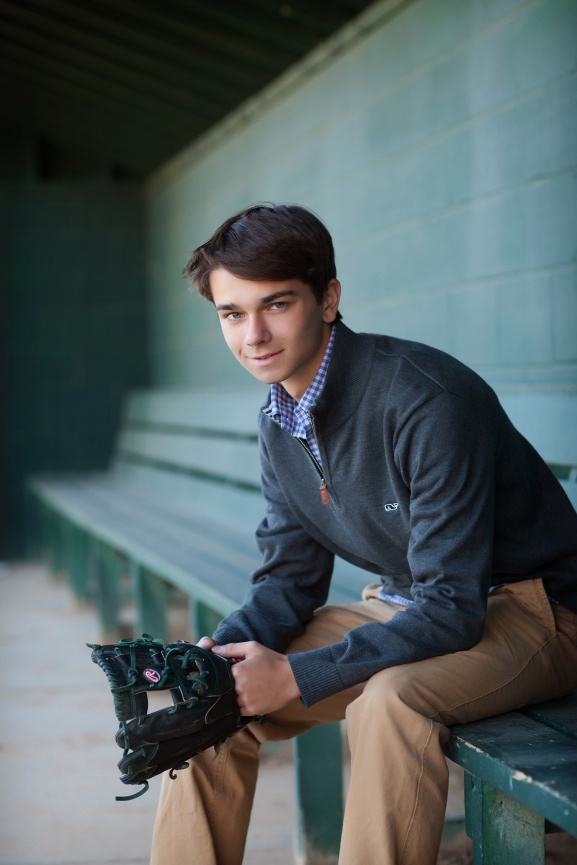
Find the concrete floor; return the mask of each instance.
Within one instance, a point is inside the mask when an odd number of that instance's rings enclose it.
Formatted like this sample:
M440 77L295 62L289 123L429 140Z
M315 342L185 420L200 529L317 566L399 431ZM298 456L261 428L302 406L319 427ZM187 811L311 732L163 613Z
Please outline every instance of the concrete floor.
M0 865L147 865L160 781L154 778L146 795L132 802L116 802L114 797L131 791L119 782L116 764L118 757L114 736L117 727L109 689L101 671L91 661L86 642L99 642L99 628L93 608L77 606L66 583L53 581L43 567L27 564L0 567ZM295 824L294 789L290 745L264 754L245 859L246 865L294 865L293 834ZM470 861L469 843L462 832L452 844L444 845L439 862L443 865L464 865ZM461 777L453 768L448 813L463 813ZM566 856L554 854L548 861L576 865L577 845Z
M161 780L154 779L147 794L132 802L116 802L114 796L132 792L119 782L114 734L117 727L107 683L100 670L90 662L90 651L84 643L100 639L94 610L76 606L65 582L53 582L43 568L31 564L0 568L0 778L0 865L145 865L148 861L151 834ZM264 758L245 862L258 865L293 865L292 836L295 819L292 768L289 749Z

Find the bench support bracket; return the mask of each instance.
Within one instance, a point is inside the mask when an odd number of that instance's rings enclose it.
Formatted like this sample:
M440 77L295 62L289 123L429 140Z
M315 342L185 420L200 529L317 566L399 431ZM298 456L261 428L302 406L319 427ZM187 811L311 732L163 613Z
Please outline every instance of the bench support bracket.
M467 832L473 843L473 865L544 865L545 857L545 819L538 814L510 797L490 784L465 772L465 795L467 822Z
M169 598L171 591L169 584L152 572L131 561L130 566L130 571L133 589L133 596L136 603L138 628L141 633L148 633L154 637L166 640L168 635L167 613Z

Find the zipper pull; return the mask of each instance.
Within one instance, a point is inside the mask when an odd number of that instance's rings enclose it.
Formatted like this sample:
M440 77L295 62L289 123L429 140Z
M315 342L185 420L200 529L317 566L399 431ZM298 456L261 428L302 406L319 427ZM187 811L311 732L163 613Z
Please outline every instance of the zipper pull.
M320 488L320 492L321 500L323 505L330 505L330 500L329 493L327 488L325 479L323 478L321 482Z

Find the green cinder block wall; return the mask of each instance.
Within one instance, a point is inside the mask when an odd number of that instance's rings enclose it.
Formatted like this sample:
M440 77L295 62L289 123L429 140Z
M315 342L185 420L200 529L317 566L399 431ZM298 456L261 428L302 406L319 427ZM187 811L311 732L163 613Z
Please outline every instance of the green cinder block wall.
M562 398L561 425L577 422L577 173L577 6L573 0L418 0L380 2L151 178L146 189L148 273L152 376L158 386L224 389L250 385L250 381L222 344L214 312L206 302L189 294L179 274L191 251L229 214L256 201L299 202L317 211L333 234L343 292L342 313L354 329L383 331L437 345L473 367L504 395L543 394Z

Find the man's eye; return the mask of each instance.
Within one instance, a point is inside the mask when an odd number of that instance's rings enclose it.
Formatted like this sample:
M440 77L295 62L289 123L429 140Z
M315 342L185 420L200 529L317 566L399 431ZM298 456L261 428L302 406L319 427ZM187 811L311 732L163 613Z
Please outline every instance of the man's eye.
M242 314L239 312L230 312L226 315L226 319L229 320L235 321L239 319L239 317L240 319Z
M271 309L282 309L286 307L287 303L283 301L278 301L271 304Z

